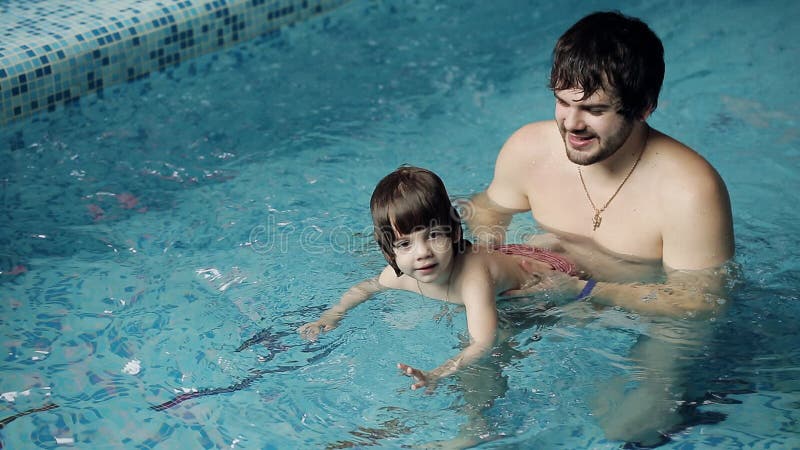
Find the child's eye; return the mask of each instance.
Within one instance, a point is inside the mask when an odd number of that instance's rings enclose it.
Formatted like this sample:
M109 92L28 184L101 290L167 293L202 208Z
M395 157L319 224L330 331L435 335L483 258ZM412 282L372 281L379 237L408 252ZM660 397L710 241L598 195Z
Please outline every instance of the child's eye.
M406 249L410 247L410 241L406 241L404 240L402 241L396 241L393 245L394 248L399 250Z
M447 237L447 233L446 233L442 230L431 230L429 233L429 238L432 239L438 239L445 238Z

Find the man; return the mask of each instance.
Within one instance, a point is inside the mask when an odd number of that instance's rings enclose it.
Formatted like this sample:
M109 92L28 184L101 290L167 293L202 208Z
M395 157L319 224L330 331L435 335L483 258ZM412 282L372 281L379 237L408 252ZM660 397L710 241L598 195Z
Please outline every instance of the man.
M711 165L690 148L647 125L646 120L655 109L664 74L663 47L658 37L641 21L615 12L590 14L571 27L556 44L550 82L555 98L555 120L526 124L508 139L497 158L494 177L486 191L474 197L465 215L471 231L478 240L500 243L513 214L530 210L539 226L550 233L534 237L532 244L558 250L597 279L622 283L613 289L614 298L595 294L593 300L638 311L682 315L687 311L705 311L715 306L696 292L721 294L722 278L717 269L734 256L734 242L730 203L725 184ZM656 280L665 270L668 283L641 285Z
M513 214L530 210L537 224L548 233L533 237L531 244L559 251L602 283L592 292L593 282L575 285L574 279L560 281L594 302L648 314L640 320L650 326L631 351L629 363L634 369L630 380L606 381L593 409L608 438L651 445L659 443L684 420L676 407L685 394L688 355L698 351L710 329L701 321L669 321L668 316L697 317L715 313L724 302L724 265L734 255L734 240L729 197L724 182L710 164L690 148L649 126L646 120L655 109L664 74L663 47L658 37L642 21L613 12L600 12L581 19L560 37L554 49L550 85L555 97L555 120L526 124L508 139L497 158L494 177L486 191L474 197L463 214L475 238L482 241L501 243ZM683 336L680 345L673 336Z

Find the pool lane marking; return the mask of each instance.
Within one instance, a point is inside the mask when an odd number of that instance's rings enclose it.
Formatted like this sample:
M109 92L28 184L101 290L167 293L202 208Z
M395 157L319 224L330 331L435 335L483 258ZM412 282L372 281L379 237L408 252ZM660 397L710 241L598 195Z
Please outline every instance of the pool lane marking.
M0 429L2 429L8 424L21 417L38 412L54 409L59 407L59 405L52 403L48 403L41 407L29 409L25 411L21 412L0 420Z

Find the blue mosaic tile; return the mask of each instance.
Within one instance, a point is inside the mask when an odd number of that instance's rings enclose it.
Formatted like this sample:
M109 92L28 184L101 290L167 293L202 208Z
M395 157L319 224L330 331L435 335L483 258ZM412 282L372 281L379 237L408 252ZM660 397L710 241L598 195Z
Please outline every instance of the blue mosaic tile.
M333 9L349 0L128 0L110 1L88 0L13 0L0 3L0 118L0 124L5 124L40 111L53 110L61 105L77 101L83 96L99 92L113 84L134 81L191 58L274 32L284 26Z

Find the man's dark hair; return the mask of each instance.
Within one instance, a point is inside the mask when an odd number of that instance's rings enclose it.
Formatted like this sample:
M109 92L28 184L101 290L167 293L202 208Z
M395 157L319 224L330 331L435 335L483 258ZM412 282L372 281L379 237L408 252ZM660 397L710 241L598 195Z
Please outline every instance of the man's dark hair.
M663 45L653 31L641 20L615 12L596 12L579 20L560 37L553 51L553 62L549 84L550 90L581 89L584 93L584 100L601 88L619 99L618 112L629 119L638 119L655 110L665 71Z
M377 185L371 197L370 205L374 228L374 235L387 261L394 269L398 277L402 274L395 260L394 243L397 237L396 232L405 235L431 227L441 227L453 242L454 255L458 255L468 245L464 242L460 216L452 204L442 180L434 173L425 169L409 166L402 166L382 179Z

